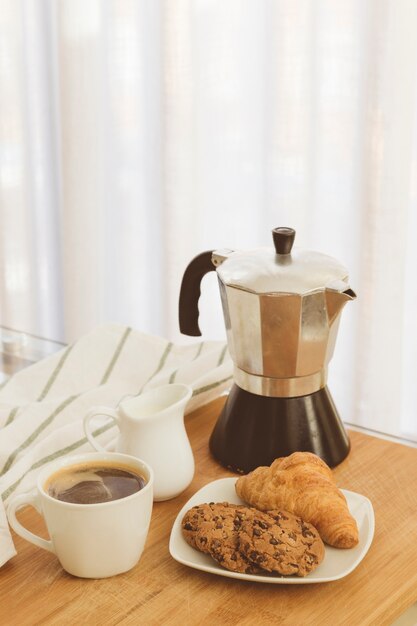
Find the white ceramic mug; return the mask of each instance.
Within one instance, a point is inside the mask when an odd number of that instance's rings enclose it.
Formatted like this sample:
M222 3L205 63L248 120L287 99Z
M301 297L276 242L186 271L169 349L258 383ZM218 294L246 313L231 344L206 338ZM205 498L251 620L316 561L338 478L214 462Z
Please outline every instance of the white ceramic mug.
M84 418L84 427L85 433L92 446L99 451L105 450L94 437L91 431L91 420L101 416L112 417L120 431L116 446L116 451L136 456L145 460L154 469L154 498L157 502L178 496L191 482L194 474L194 459L191 447L184 425L184 413L185 407L192 394L192 388L186 384L174 383L151 389L137 396L130 397L123 401L117 409L98 406L91 409Z
M10 524L17 534L30 542L55 554L66 571L75 576L86 578L102 578L112 576L129 570L136 565L143 551L148 531L151 516L153 499L153 471L147 464L138 458L116 453L91 453L63 458L50 464L41 471L37 480L37 491L11 497L7 513ZM138 472L145 480L145 486L140 490L126 497L111 501L91 504L77 504L61 501L50 496L44 488L50 476L61 469L92 462L96 463L109 462L113 465L127 466ZM26 529L16 518L16 510L30 504L44 517L50 539L44 539Z

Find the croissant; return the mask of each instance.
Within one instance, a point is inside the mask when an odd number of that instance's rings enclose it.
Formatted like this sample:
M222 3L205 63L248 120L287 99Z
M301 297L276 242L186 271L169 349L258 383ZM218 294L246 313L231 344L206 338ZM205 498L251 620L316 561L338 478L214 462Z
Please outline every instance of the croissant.
M345 497L336 485L331 471L324 461L314 454L307 452L295 452L289 456L276 459L270 467L259 467L247 475L239 478L236 483L236 492L241 499L261 510L284 509L300 517L315 526L324 542L338 548L352 548L359 542L356 520L350 514Z

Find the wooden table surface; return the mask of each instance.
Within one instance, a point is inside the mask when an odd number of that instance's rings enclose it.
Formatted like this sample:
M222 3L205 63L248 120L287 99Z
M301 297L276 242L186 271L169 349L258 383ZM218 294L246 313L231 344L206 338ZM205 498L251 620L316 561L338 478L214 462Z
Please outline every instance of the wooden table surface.
M65 573L54 556L14 535L18 554L0 570L0 622L1 626L50 625L99 625L132 624L148 626L158 625L245 625L262 624L332 626L342 625L357 626L389 624L417 600L417 450L356 432L351 432L352 449L348 458L334 470L339 486L366 495L373 503L376 521L375 537L369 552L354 572L340 581L310 585L273 585L234 580L187 568L170 558L168 547L170 531L178 511L194 492L212 480L232 474L220 466L211 457L208 448L208 438L225 399L221 398L188 416L185 421L196 458L196 473L191 486L175 500L155 504L147 543L141 560L132 571L112 578L97 580L78 579ZM44 525L35 510L27 508L19 515L23 522L36 532L40 532Z

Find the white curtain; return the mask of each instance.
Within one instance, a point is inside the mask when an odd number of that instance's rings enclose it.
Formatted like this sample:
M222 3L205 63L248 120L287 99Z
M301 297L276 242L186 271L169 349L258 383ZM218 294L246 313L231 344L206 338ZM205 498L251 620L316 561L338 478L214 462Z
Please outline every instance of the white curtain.
M344 420L387 432L417 436L417 223L416 206L417 184L417 1L407 0L0 0L0 323L69 342L103 321L115 321L178 340L177 307L180 281L187 262L202 250L218 248L249 248L271 244L270 228L283 224L297 229L297 244L333 255L346 264L359 299L345 308L328 383ZM201 324L205 338L224 338L220 303L214 273L203 280Z

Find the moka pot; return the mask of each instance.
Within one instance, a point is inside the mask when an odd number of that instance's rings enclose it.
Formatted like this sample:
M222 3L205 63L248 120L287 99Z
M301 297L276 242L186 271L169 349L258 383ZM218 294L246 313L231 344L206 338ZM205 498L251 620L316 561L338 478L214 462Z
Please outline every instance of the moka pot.
M215 269L218 277L229 351L234 364L234 384L210 439L210 451L223 465L238 472L245 473L260 465L268 465L276 458L301 449L319 454L330 466L335 466L345 458L349 451L349 441L327 386L327 368L333 354L341 312L345 304L357 297L349 286L347 270L339 261L321 253L293 247L295 231L289 228L277 228L272 231L274 247L245 251L217 250L204 252L191 261L184 274L180 291L179 312L180 329L185 335L200 336L198 303L201 279L208 272Z

